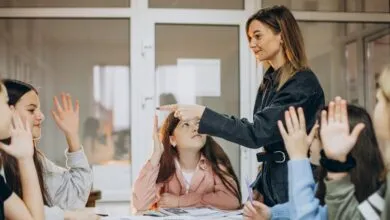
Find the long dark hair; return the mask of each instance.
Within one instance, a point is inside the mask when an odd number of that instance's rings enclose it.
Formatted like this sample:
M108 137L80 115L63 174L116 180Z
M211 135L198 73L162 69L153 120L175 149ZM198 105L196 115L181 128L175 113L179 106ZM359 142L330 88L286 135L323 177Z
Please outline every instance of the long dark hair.
M12 191L16 193L19 197L23 198L23 194L21 182L20 177L20 173L17 161L15 158L2 151L1 154L1 158L3 162L4 169L7 182ZM38 92L32 85L16 80L6 79L2 81L7 90L9 98L8 104L11 106L15 106L22 96L28 92L33 91L38 94ZM44 156L35 146L33 157L34 162L37 172L43 199L45 205L51 206L51 200L47 190L46 189L43 176L43 164L42 160ZM6 140L2 140L2 142L10 143L10 138Z
M359 203L363 201L376 191L384 180L385 174L385 167L380 149L375 135L375 131L370 116L364 108L348 104L347 108L349 124L350 129L352 129L359 123L364 123L365 127L360 134L356 143L350 154L356 161L356 167L350 171L351 182L355 185L355 197ZM324 180L327 175L327 171L320 166L318 188L316 195L322 205L324 205L324 201L326 190ZM327 106L322 109L327 111ZM319 122L321 117L317 116Z
M264 24L273 31L274 34L280 34L283 41L282 45L286 62L281 68L277 77L278 85L278 90L282 87L285 82L294 74L298 71L308 69L308 62L305 50L304 42L302 34L299 27L298 23L291 12L288 8L282 5L276 5L276 6L264 8L261 9L248 18L246 24L246 31L249 42L251 39L248 33L250 24L255 20L259 21Z
M207 159L211 166L214 173L219 177L226 188L235 194L240 203L242 198L239 181L233 169L230 161L228 157L220 145L211 137L207 136L205 144L201 150L201 154ZM177 149L171 145L170 141L170 137L172 135L180 120L174 117L174 113L170 113L161 128L160 132L162 139L162 143L164 146L164 151L161 157L160 162L160 167L158 177L156 183L164 183L170 180L173 176L176 171L175 162L175 158L179 158L179 153ZM230 182L226 178L226 176L233 178L237 186L237 188ZM219 164L225 167L227 171L220 169Z

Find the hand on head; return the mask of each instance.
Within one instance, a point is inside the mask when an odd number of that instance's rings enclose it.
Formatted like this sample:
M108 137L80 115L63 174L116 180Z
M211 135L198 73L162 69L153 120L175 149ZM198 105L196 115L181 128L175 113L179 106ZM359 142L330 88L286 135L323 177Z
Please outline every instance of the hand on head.
M195 119L200 119L202 116L204 112L205 108L204 106L196 105L188 105L178 104L175 104L171 105L166 105L158 107L156 108L159 110L167 111L171 111L175 112L174 115L175 117L181 119L179 120L187 121Z

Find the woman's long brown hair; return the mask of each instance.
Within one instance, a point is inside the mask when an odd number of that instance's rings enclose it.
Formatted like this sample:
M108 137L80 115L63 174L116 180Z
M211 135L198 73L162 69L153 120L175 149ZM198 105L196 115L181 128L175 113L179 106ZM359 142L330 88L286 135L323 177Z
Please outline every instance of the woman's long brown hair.
M272 30L274 34L281 34L281 38L283 42L282 45L286 62L281 68L278 72L277 81L278 79L278 90L283 86L286 81L298 71L308 69L308 63L306 54L305 49L303 37L298 24L296 20L290 10L284 6L278 6L269 7L261 9L249 18L246 23L246 33L248 34L249 27L252 21L256 20L268 26ZM247 35L249 41L251 41L250 35Z
M200 150L202 155L207 159L211 166L213 171L222 181L226 188L235 194L240 203L242 198L239 181L234 171L230 161L227 155L219 144L211 137L207 136L206 142L203 148ZM164 147L164 151L161 157L160 162L160 167L158 177L156 183L166 183L172 178L176 171L175 163L175 159L180 157L179 153L177 149L171 145L170 140L170 136L172 136L174 131L178 124L180 120L174 117L174 113L170 113L161 128L160 133ZM226 178L226 176L233 178L236 184L237 188L230 182ZM222 165L227 171L223 170L218 166Z
M20 177L20 173L17 161L15 158L2 151L1 154L1 159L4 167L5 177L10 188L14 192L21 198L23 198L22 187ZM30 91L34 91L38 94L37 90L31 85L17 80L4 79L3 82L7 90L9 98L8 104L14 107L23 95ZM36 170L37 170L38 178L40 184L40 188L42 193L42 197L45 205L50 206L52 205L51 199L45 186L43 175L44 169L43 165L43 161L44 155L34 146L34 151L33 158ZM1 141L5 143L10 144L10 138Z

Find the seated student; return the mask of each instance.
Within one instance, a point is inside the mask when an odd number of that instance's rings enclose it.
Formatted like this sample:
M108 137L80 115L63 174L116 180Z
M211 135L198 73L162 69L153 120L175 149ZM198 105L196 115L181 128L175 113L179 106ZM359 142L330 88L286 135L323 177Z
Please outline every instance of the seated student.
M32 136L28 123L24 123L17 114L12 119L12 114L8 105L8 95L4 86L1 82L0 84L0 141L1 139L0 145L1 155L5 152L15 158L19 166L22 191L24 195L23 197L23 201L14 193L12 191L5 182L3 176L0 175L0 220L6 219L13 220L28 220L32 219L39 220L44 219L43 199L42 198L38 178L33 159L33 154L34 150ZM11 141L10 145L3 143L5 139L10 138L11 134ZM10 129L12 123L12 129Z
M357 188L355 195L361 202L380 187L385 169L381 154L375 135L371 119L367 111L362 108L351 105L347 105L341 98L337 97L335 102L331 102L328 107L329 119L325 116L317 118L320 123L320 139L315 138L315 131L312 130L311 134L307 136L304 124L304 115L302 109L298 109L298 117L293 107L288 111L285 116L287 131L281 122L277 122L291 160L288 162L289 178L289 202L284 204L278 205L271 208L257 202L250 204L249 202L245 204L244 213L250 219L327 219L328 215L327 208L324 201L326 189L325 185L327 172L320 166L318 186L316 186L311 170L310 162L307 158L307 153L310 147L310 153L311 157L319 153L318 147L327 149L326 148L334 138L344 138L329 132L336 129L340 124L333 123L336 115L341 115L340 109L345 108L345 120L343 125L356 129L353 134L361 132L361 136L349 136L351 143L356 146L351 153L357 162L357 166L350 170L352 181L356 184ZM337 146L341 146L345 144L341 139ZM367 172L371 173L367 177ZM363 124L366 126L363 130ZM372 161L378 161L373 164Z
M326 202L328 206L329 219L379 219L386 220L390 219L390 165L390 90L390 65L387 65L383 70L378 80L377 100L373 116L374 125L376 130L378 139L383 143L382 149L383 157L387 166L387 183L383 184L377 192L373 193L371 191L369 198L363 201L356 195L359 190L359 185L355 183L352 174L347 172L329 172L328 176L326 196ZM324 152L328 158L339 162L345 164L345 159L351 153L354 158L353 151L357 148L349 145L338 145L338 149L333 146ZM371 178L372 174L372 170L366 167L366 173L360 178ZM377 164L381 162L378 160L372 160L371 164ZM355 157L358 166L359 159Z
M134 186L132 203L136 211L148 210L157 207L189 207L212 206L220 209L229 210L237 209L241 207L241 194L238 180L233 170L232 166L228 157L221 147L210 136L197 133L198 125L198 120L182 121L174 117L174 113L170 113L163 125L160 132L162 142L161 144L157 128L157 116L155 116L154 135L154 151L150 159L143 167L136 181Z
M7 90L9 98L8 103L12 111L19 114L23 120L29 122L34 141L34 160L38 175L45 207L45 213L46 219L54 220L65 219L81 219L91 214L72 210L84 208L89 196L92 185L93 178L92 173L78 136L79 124L79 106L77 101L75 107L70 95L61 94L62 105L56 96L54 102L55 108L52 112L53 117L57 125L64 134L68 143L68 148L65 152L67 168L57 166L40 152L38 148L38 143L41 136L41 127L45 117L41 111L41 107L37 89L31 85L18 80L4 79L3 82ZM3 162L6 181L12 190L23 199L23 195L20 182L19 170L15 160L7 154L2 154L1 158Z

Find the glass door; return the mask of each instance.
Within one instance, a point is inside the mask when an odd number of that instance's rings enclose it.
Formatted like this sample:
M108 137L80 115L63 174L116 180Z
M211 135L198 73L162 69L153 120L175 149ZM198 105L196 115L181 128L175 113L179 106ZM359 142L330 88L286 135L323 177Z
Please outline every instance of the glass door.
M366 80L365 81L365 95L366 107L369 112L372 113L376 103L376 99L377 79L384 66L389 63L390 57L390 29L386 27L383 31L371 36L368 36L365 40L365 60L366 64L365 73Z
M218 112L252 119L252 112L256 91L262 75L257 76L255 60L249 49L245 32L245 22L251 12L242 11L217 14L205 12L205 16L201 17L189 15L183 16L173 10L166 9L170 12L169 17L162 16L165 12L161 11L161 15L151 15L148 19L150 23L145 28L143 45L145 64L145 73L143 77L142 113L144 123L143 142L144 146L152 146L152 135L153 117L156 106L175 103L198 104L207 106ZM244 199L247 195L243 175L254 179L257 172L257 162L255 158L255 153L236 144L218 138L216 139L228 155L235 171L242 182ZM150 154L152 147L147 147L142 150L137 149L138 160L146 161ZM167 114L160 113L160 123ZM133 162L133 172L139 170Z
M239 63L239 26L196 25L182 24L156 24L155 28L156 32L155 59L155 101L156 105L161 105L178 103L197 104L206 106L218 112L238 116L240 115L240 84L239 80L240 76ZM228 155L237 174L239 174L240 150L238 145L218 138L218 143L222 146Z

